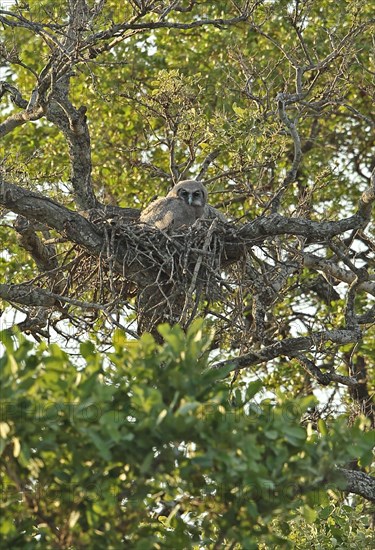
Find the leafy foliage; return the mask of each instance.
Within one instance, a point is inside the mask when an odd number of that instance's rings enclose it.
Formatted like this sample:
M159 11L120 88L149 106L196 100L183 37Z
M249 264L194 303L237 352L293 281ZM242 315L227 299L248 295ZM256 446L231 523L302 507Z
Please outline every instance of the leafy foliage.
M295 531L301 528L300 511L312 529L320 516L335 517L333 506L329 507L324 487L332 478L332 460L339 466L355 456L368 464L373 441L359 424L342 431L343 420L334 421L327 432L316 435L300 426L300 417L313 403L310 398L291 401L280 395L276 402L260 397L261 384L256 380L231 397L231 389L222 372L206 368L210 338L201 322L195 322L185 335L179 327L160 326L166 343L159 345L146 333L139 341L128 341L120 331L115 334L112 351L103 356L90 341L82 344L80 362L75 361L55 344L34 346L26 339L2 333L6 351L1 361L3 404L1 431L3 474L3 519L1 531L6 545L16 548L65 548L85 546L114 548L127 543L133 548L158 547L193 548L235 544L248 548L257 548L259 544L292 546ZM272 527L273 518L281 526L291 521L291 535ZM357 528L366 541L365 531L360 524ZM336 501L340 502L339 493L334 492Z

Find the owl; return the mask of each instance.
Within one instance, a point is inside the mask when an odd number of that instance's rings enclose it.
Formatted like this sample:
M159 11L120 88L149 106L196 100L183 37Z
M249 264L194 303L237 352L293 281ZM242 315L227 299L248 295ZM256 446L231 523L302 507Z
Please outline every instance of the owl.
M168 193L166 197L155 200L140 214L140 222L156 227L159 229L164 230L168 228L177 229L183 226L190 226L199 218L203 216L207 199L207 191L203 184L195 180L187 180L179 183Z

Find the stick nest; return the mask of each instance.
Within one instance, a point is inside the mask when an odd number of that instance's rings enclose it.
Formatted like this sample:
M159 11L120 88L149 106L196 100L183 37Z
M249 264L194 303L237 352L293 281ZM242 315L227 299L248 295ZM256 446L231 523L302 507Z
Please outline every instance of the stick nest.
M103 215L93 220L98 230L105 237L102 253L97 257L75 245L59 256L59 269L54 273L45 273L37 277L38 284L64 297L62 303L67 315L72 321L78 317L92 328L102 311L111 323L123 327L124 316L137 321L138 334L148 330L157 336L156 327L161 322L178 323L186 328L196 316L209 314L214 304L227 304L226 309L233 310L233 290L236 278L225 251L225 240L228 236L229 226L218 219L201 219L192 226L174 231L162 231L133 221L125 223L121 217L108 219Z

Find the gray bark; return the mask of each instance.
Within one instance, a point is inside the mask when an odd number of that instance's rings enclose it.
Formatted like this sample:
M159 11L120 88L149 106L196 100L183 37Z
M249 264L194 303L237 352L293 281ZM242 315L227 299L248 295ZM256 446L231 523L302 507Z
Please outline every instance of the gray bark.
M346 492L356 494L372 502L375 502L375 478L361 471L339 468L340 473L343 475L344 481L344 485L343 490Z

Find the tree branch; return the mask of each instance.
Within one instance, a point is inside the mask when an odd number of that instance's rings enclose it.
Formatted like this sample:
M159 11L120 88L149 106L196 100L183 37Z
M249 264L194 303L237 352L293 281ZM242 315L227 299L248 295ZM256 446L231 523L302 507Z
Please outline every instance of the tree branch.
M337 265L337 263L308 253L303 253L302 255L304 267L315 269L322 272L326 275L332 277L337 280L344 282L350 285L354 283L356 279L356 274ZM375 296L375 280L371 280L360 282L358 285L357 290L362 290Z
M48 308L55 307L62 308L63 304L67 304L77 306L84 309L88 309L101 310L105 311L112 304L100 304L92 302L87 302L71 298L51 292L42 288L36 287L29 284L10 285L4 284L0 284L0 297L9 302L13 302L24 305Z
M346 484L343 490L346 492L353 493L359 495L372 502L375 502L375 478L361 471L338 468L339 472L343 475Z
M302 354L299 353L295 354L291 354L291 357L295 357L298 361L308 373L312 376L322 385L327 385L331 382L336 382L348 386L352 388L356 388L359 384L358 380L352 376L343 376L331 371L331 372L324 373L314 364L315 363Z
M20 245L31 254L39 270L43 272L52 270L58 267L58 263L56 257L56 251L54 247L44 245L36 233L31 223L23 217L19 216L14 225L16 230L20 237L19 238Z
M31 121L35 121L41 118L45 113L45 108L39 105L34 108L19 113L15 113L9 116L5 121L0 124L0 138L3 137L14 130L14 129L27 123Z
M14 285L0 284L0 297L5 300L11 303L13 302L24 305L48 308L56 306L57 308L62 306L58 295L37 287L33 287L27 284Z
M275 213L269 216L265 216L257 219L243 226L237 234L244 240L251 240L255 243L257 241L261 242L267 236L284 235L297 235L306 237L312 242L316 242L325 241L337 235L344 233L349 230L358 229L366 225L368 220L365 220L357 214L350 217L337 221L327 221L317 222L303 218L288 218Z
M198 180L202 180L212 162L217 158L221 151L221 149L217 148L207 155L203 162L200 170L196 178Z
M37 221L47 226L56 230L74 242L84 247L90 252L99 255L103 244L103 239L97 232L95 226L79 214L64 207L51 199L40 194L0 180L0 203L8 209L29 219Z
M295 356L299 352L306 351L317 350L327 342L343 345L350 343L357 343L361 337L360 331L354 330L336 329L338 330L327 331L314 333L309 336L293 338L288 338L257 351L253 351L241 356L215 363L212 368L218 369L232 365L231 371L245 368L269 361L281 356ZM334 379L321 378L320 382L325 385ZM349 385L356 383L355 379L351 382L347 376Z

